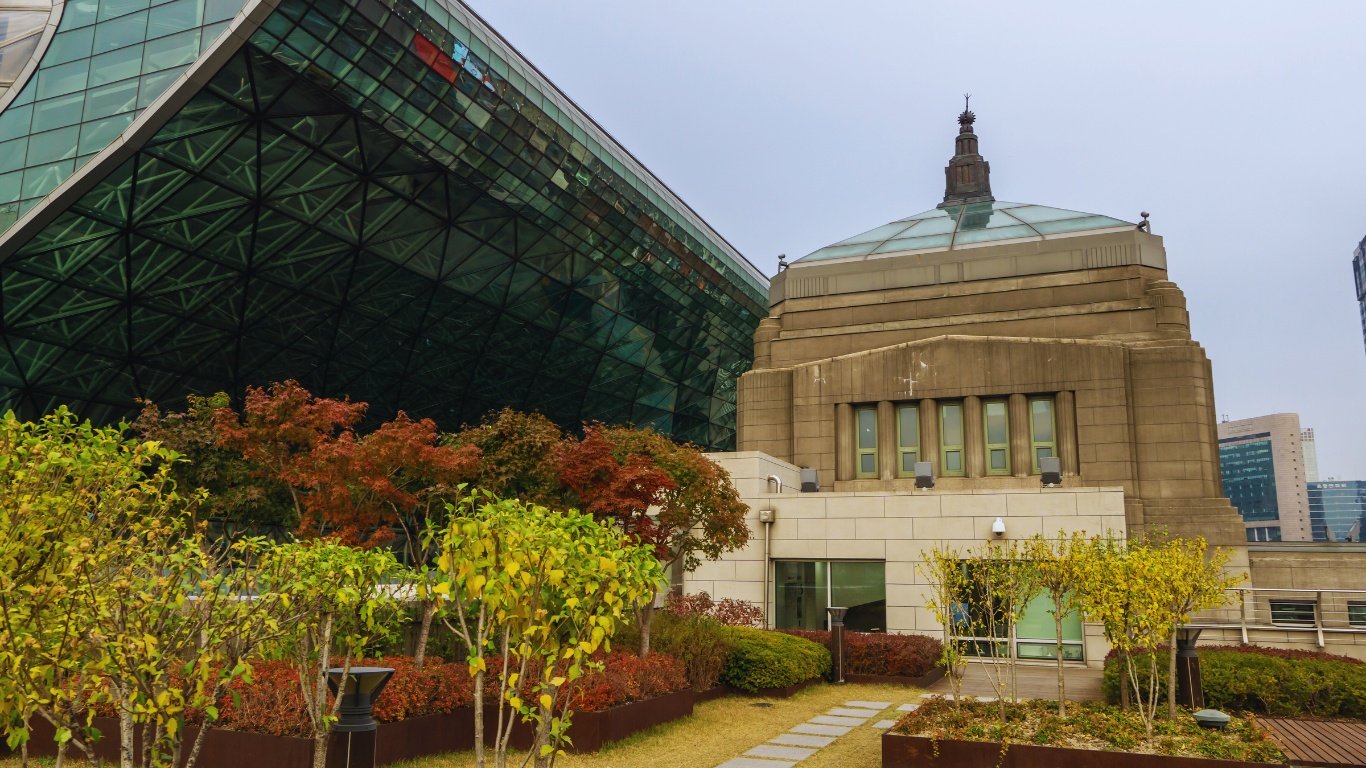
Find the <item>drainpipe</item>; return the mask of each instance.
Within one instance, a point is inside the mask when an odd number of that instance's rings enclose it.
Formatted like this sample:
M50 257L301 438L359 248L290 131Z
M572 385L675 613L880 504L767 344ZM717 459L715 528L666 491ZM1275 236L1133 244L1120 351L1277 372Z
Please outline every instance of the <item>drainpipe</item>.
M763 581L763 603L764 629L770 628L769 587L771 580L770 537L771 527L775 518L775 511L771 509L758 510L759 520L764 526L764 543L763 552L764 558Z

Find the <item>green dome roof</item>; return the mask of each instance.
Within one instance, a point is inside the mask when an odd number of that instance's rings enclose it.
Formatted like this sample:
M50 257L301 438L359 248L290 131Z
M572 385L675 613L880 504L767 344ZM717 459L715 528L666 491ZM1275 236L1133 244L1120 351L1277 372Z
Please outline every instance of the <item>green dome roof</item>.
M866 259L909 252L940 251L1005 241L1039 241L1100 231L1134 228L1135 224L1106 216L1043 206L999 201L983 201L934 209L898 220L820 249L801 258L798 262Z

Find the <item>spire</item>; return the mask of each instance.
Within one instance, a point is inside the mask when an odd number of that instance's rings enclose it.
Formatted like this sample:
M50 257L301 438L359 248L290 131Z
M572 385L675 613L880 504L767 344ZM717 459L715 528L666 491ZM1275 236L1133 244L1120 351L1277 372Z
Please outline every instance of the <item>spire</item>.
M973 129L975 115L969 108L970 94L965 94L965 108L958 118L960 128L956 141L955 154L946 167L946 194L940 208L974 202L993 202L989 178L989 165L978 152L978 140Z

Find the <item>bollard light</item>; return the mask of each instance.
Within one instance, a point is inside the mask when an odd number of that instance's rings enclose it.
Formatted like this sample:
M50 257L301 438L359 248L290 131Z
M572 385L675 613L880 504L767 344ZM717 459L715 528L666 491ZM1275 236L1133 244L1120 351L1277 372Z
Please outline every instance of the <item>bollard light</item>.
M844 684L844 662L845 654L844 631L844 618L848 608L844 607L827 607L830 623L830 650L832 657L832 683L839 684Z
M333 726L332 731L347 733L374 731L378 727L372 715L373 704L395 671L393 668L377 667L351 667L348 671L341 668L328 669L328 686L334 694L342 697L339 709L339 719ZM343 675L346 679L342 686Z

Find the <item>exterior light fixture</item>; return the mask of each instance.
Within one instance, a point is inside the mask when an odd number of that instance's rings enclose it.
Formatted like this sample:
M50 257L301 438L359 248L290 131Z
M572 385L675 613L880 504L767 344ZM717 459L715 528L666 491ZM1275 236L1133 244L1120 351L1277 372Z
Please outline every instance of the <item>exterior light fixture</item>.
M1006 526L1002 517L997 517L992 524L991 531L994 537L999 538L1004 538L1006 531Z
M337 745L344 756L343 768L374 768L376 763L377 725L372 715L373 704L395 672L394 668L378 667L352 667L348 669L334 668L328 670L328 684L333 694L341 697L338 710L339 718L331 730L345 742Z
M1045 487L1056 487L1061 485L1061 463L1059 457L1042 457L1038 460L1041 473L1041 484Z
M1230 716L1220 711L1211 709L1203 709L1193 713L1193 716L1199 726L1203 728L1216 729L1224 729L1230 722Z
M839 684L844 684L845 647L844 638L844 618L848 608L844 607L827 607L830 623L830 650L833 662L831 671L832 683Z
M935 482L931 462L915 462L915 488L920 489L931 489L935 487Z

